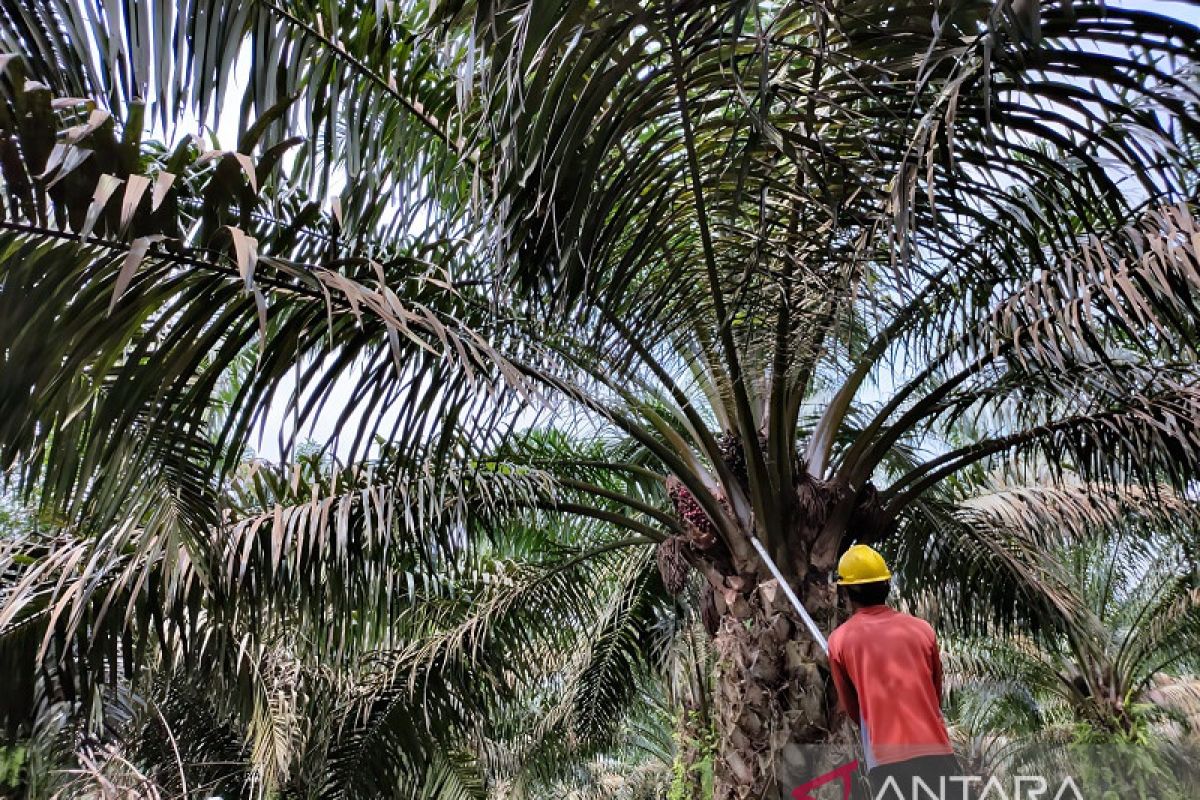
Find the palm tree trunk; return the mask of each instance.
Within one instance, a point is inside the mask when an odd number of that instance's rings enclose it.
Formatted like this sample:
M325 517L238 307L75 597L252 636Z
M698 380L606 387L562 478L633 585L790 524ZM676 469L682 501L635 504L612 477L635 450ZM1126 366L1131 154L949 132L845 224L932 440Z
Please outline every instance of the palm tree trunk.
M704 761L708 747L709 737L707 727L700 710L692 703L685 703L677 724L677 745L679 749L678 757L680 774L676 776L677 786L670 796L682 800L704 800Z
M826 659L773 579L745 587L741 577L729 577L716 593L721 619L715 639L718 660L715 705L718 738L714 771L716 800L789 799L792 789L849 759L848 729L835 710L836 698L830 681ZM801 599L818 624L827 631L837 608L833 588L821 585L805 586ZM817 749L805 745L833 745Z

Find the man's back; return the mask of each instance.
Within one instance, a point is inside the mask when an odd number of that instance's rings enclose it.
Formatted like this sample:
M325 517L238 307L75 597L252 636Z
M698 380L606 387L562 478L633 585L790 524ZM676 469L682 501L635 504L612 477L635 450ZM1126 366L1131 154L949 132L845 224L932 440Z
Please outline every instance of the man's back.
M868 765L887 764L923 756L948 754L952 752L940 708L942 673L936 638L931 627L922 620L880 605L861 608L830 636L830 660L833 676L845 711L861 723Z

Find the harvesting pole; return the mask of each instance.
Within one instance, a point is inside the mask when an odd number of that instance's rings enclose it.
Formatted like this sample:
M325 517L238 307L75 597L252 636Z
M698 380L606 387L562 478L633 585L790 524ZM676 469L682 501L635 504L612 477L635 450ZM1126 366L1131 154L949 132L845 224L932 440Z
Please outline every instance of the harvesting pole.
M825 637L781 573L778 567L752 529L749 536L753 546L782 589L794 608L801 618L810 633L827 657L829 653L828 643ZM853 747L856 754L860 753L861 743L856 738ZM849 783L842 783L848 795ZM865 757L861 762L866 764Z
M828 657L829 650L827 640L776 565L761 542L754 533L750 532L750 541L767 567L779 584L781 588L799 615L813 638Z

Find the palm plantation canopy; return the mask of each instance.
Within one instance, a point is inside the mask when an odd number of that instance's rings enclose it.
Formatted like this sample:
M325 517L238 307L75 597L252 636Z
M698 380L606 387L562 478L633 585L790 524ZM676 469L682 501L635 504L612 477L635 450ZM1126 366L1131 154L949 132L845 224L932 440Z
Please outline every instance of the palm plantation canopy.
M1072 628L1072 593L1050 591L994 519L1020 520L1036 542L1087 538L1095 523L1130 512L1158 519L1163 530L1195 530L1185 493L1200 468L1200 328L1200 37L1194 4L976 2L546 3L542 2L0 2L3 84L0 111L0 462L23 497L37 501L34 532L0 541L0 642L6 723L22 731L49 706L154 725L209 715L210 741L188 745L255 763L254 786L299 796L501 792L463 779L470 760L517 795L529 771L612 741L641 690L635 676L663 660L694 606L712 637L714 789L718 797L784 796L811 775L800 745L847 741L821 657L749 543L756 533L826 631L837 614L828 572L851 542L877 543L900 557L907 590L960 630L978 635L1020 623L1037 636ZM336 420L337 446L279 467L246 459L268 413L283 407L295 441L314 419ZM187 134L236 112L237 141ZM177 741L148 735L189 792ZM1148 689L1154 670L1133 670L1121 702ZM1104 717L1119 729L1130 716L1115 706Z

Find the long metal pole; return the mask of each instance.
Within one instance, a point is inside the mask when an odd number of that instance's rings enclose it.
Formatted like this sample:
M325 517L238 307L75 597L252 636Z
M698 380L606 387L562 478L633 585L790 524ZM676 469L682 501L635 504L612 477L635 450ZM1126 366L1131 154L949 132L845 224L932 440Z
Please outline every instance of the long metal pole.
M804 606L794 592L761 542L754 534L750 532L750 541L772 574L799 615L813 637L827 657L829 652L828 642ZM855 754L862 756L863 743L856 738L853 745ZM848 797L849 795L849 784L843 776L843 786ZM867 760L863 756L859 770L866 768Z
M806 609L783 576L775 563L757 537L751 532L750 539L752 544L805 624L813 638L820 646L824 653L828 656L828 642Z

